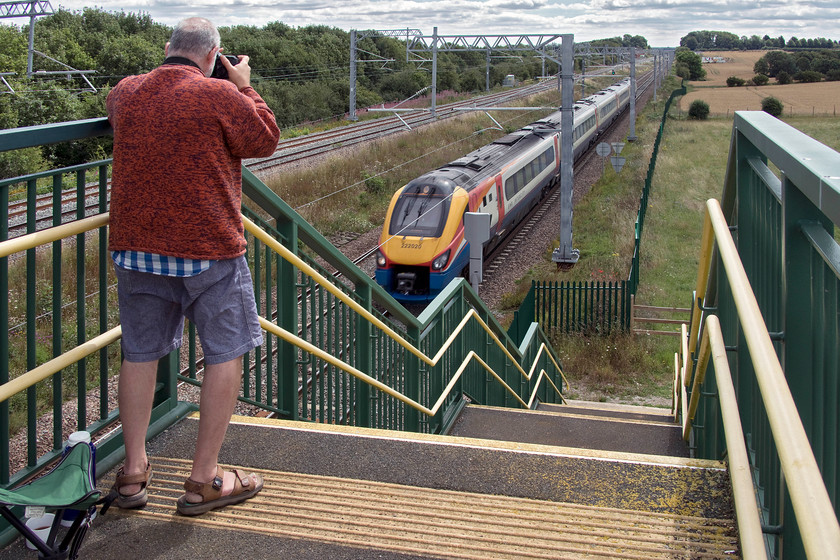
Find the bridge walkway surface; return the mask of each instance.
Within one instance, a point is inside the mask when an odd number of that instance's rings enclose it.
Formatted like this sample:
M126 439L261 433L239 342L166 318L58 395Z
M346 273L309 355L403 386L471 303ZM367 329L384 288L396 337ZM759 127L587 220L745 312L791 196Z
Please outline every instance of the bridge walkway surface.
M467 405L449 435L434 435L235 416L219 461L254 470L265 476L265 489L253 500L191 519L175 513L175 500L182 494L198 423L192 415L152 440L149 445L154 472L147 508L129 512L114 508L94 522L83 547L81 558L275 558L279 555L300 559L521 558L613 558L737 557L738 542L725 464L689 458L670 411L593 403L573 403L527 411ZM19 539L0 553L1 560L25 557L24 543ZM102 488L111 486L113 470L98 481Z

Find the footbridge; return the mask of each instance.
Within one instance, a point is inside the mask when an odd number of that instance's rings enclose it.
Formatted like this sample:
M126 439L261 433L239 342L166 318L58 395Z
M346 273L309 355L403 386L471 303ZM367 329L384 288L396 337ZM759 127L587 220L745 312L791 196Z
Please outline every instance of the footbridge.
M81 558L145 557L328 558L836 558L840 551L837 503L838 354L840 253L833 233L840 220L840 155L764 113L736 114L727 175L720 200L708 201L697 285L685 287L695 306L675 348L673 405L669 410L568 401L562 366L537 322L510 335L464 280L453 282L418 318L405 310L245 168L243 216L265 343L245 358L239 410L231 425L220 461L262 472L267 484L258 497L190 520L174 512L189 467L198 416L194 395L204 376L202 353L193 328L188 325L184 348L161 361L148 444L154 470L149 506L136 512L113 509L92 520ZM38 476L61 456L69 432L89 431L96 446L97 485L109 488L124 452L114 391L120 358L115 282L107 249L109 159L0 181L0 289L0 319L9 336L0 338L0 486L11 490ZM0 152L109 135L106 119L0 131ZM0 559L32 555L12 527L5 528ZM24 217L16 218L9 210L16 199L25 201Z

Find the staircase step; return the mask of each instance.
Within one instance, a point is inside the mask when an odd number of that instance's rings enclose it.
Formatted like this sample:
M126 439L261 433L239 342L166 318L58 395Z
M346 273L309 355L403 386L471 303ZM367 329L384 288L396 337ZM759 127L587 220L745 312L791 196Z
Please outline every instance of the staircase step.
M471 405L466 406L452 429L450 435L509 441L519 441L537 444L676 457L689 457L689 450L683 439L680 426L664 415L632 413L571 406L567 411L565 405L547 407L541 404L539 410L527 410Z

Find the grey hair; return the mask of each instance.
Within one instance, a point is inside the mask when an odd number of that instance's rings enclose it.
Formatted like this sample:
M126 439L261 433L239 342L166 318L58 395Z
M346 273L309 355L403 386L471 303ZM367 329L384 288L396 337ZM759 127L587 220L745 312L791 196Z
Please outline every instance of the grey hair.
M206 55L212 48L220 46L220 35L214 24L205 18L197 17L191 17L181 21L176 25L169 42L169 55L185 55L190 54L200 56Z

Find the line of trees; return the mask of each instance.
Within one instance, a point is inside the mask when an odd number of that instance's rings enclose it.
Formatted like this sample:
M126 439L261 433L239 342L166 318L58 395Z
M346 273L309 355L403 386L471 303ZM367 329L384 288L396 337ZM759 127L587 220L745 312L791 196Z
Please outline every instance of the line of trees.
M839 47L838 41L825 38L803 38L791 37L787 40L782 36L776 37L752 35L748 36L739 36L733 33L722 31L692 31L680 39L680 46L693 50L749 50L772 49L830 49Z
M776 78L778 83L785 84L797 81L805 83L824 81L840 81L840 50L826 50L786 52L775 50L767 53L755 63L754 68L756 75L763 75L769 78Z
M96 71L86 77L97 88L94 92L79 74L27 76L28 24L22 26L0 25L0 117L0 127L5 129L105 116L104 100L110 88L125 76L148 72L164 60L164 45L172 31L171 27L154 22L148 14L105 11L94 7L78 11L58 10L55 14L35 20L35 51L33 71L53 72L71 69ZM253 82L283 127L344 115L349 109L349 32L321 25L296 29L277 21L261 27L249 26L219 27L223 46L228 54L249 54ZM357 106L362 107L410 97L431 83L430 66L406 61L405 41L383 37L369 37L359 41L358 50L367 61L357 64ZM111 149L108 139L0 155L0 177L16 176L46 167L58 167L107 156ZM438 91L474 92L485 89L486 58L484 52L440 53L438 59ZM545 73L555 74L558 66L550 61L543 62L535 53L494 59L490 71L490 87L500 85L507 74L514 74L518 80L527 80Z

